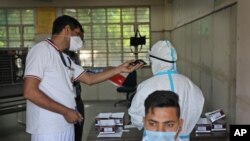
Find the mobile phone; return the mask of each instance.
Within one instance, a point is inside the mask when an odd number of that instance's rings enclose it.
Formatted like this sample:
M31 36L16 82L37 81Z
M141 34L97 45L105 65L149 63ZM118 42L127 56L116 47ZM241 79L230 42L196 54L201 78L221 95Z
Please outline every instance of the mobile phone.
M140 63L144 65L148 64L147 63L141 59L139 59L135 60L135 61L130 63L130 65L134 66Z

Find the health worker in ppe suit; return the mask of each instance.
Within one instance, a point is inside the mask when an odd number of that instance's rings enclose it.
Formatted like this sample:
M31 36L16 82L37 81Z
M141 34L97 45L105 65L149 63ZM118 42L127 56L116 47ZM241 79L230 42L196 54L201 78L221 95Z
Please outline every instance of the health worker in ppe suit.
M145 111L144 102L148 95L157 90L169 90L175 92L179 97L179 102L181 110L181 117L184 121L180 135L183 140L189 140L189 135L193 129L199 118L202 112L203 107L204 103L204 97L201 91L190 79L183 75L179 74L176 67L177 55L175 49L169 41L159 41L153 45L149 53L149 57L151 64L153 75L152 77L144 81L138 85L136 94L135 94L128 112L131 117L131 123L141 130L144 126L143 125L143 118L145 115Z

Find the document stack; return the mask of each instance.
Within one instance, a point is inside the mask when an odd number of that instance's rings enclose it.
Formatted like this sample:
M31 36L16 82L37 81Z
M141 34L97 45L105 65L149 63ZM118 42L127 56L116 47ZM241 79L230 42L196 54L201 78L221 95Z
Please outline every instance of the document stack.
M96 117L95 121L95 125L98 130L100 133L101 134L114 134L118 132L123 129L124 123L124 112L120 112L118 113L99 113Z
M125 123L124 116L124 112L120 113L112 113L110 118L114 120L115 121L115 125L118 127L122 127L123 128Z
M220 120L218 120L212 123L212 126L211 131L214 132L226 132L226 121L222 119Z
M206 118L200 118L195 127L195 133L199 134L200 133L223 133L227 131L226 127L225 114L222 109L219 109L214 111L205 113Z
M205 115L212 123L216 121L225 117L225 113L221 110L223 109L220 109L210 112L205 113Z
M205 116L211 121L212 125L211 131L214 132L226 132L226 127L225 114L222 109L219 109L214 111L206 113L205 112Z
M196 125L195 129L195 133L210 133L211 131L212 125L210 121L206 118L200 118Z

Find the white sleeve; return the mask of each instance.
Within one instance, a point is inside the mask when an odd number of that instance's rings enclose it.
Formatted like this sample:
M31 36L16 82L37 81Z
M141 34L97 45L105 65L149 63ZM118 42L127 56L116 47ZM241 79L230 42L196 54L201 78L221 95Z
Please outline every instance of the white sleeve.
M49 58L48 57L48 53L45 46L42 46L38 44L38 45L33 47L28 53L27 57L26 58L25 70L24 77L34 77L41 80L43 78L45 69Z
M85 71L82 66L75 64L74 61L71 60L72 66L71 66L74 70L74 80L77 80L78 77L85 72Z

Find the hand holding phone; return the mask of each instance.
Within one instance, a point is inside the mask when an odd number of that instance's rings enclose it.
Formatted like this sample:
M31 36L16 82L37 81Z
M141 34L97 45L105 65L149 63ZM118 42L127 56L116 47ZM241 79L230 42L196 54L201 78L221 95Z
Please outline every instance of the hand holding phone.
M139 59L135 60L135 61L130 63L130 65L134 66L138 64L141 64L146 65L147 63L141 59Z

